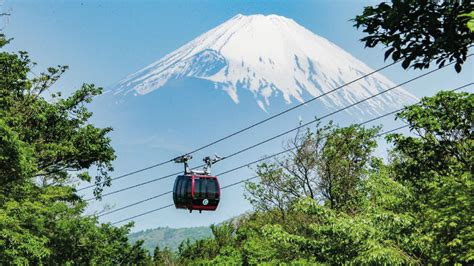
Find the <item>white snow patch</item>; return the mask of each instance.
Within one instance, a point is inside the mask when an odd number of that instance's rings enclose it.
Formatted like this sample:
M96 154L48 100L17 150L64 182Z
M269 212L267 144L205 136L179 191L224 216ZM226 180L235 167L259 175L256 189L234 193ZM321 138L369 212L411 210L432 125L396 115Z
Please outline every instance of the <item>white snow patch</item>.
M261 100L257 100L257 103L260 109L262 110L266 113L268 113L263 102Z
M121 81L115 88L116 93L125 93L132 90L140 95L147 94L164 86L171 80L189 77L211 81L224 90L235 103L239 103L237 88L247 89L256 95L258 106L264 110L261 106L270 106L270 97L280 93L285 102L290 104L294 98L297 102L304 102L303 94L308 93L313 98L373 71L371 68L328 40L311 32L291 19L276 15L257 15L245 16L240 14L205 33L157 61ZM335 108L343 107L396 85L378 72L319 99L324 105ZM398 88L367 101L368 108L361 111L376 114L386 109L397 108L417 101L416 97L401 88ZM264 99L265 103L258 99Z
M224 89L228 94L234 102L234 103L238 104L239 102L238 94L237 93L237 89L234 87L229 87Z

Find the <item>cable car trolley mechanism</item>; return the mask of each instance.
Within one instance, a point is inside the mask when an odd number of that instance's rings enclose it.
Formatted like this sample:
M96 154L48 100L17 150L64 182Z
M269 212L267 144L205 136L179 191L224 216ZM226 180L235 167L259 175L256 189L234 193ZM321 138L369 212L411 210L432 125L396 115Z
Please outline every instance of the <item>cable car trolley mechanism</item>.
M173 189L173 199L176 209L187 209L191 212L198 209L200 213L204 210L209 211L216 211L220 198L220 186L217 177L211 175L211 168L213 164L222 159L216 155L213 159L208 156L203 159L205 165L202 170L190 170L187 162L192 159L192 155L184 155L174 159L175 163L184 163L184 174L176 177Z

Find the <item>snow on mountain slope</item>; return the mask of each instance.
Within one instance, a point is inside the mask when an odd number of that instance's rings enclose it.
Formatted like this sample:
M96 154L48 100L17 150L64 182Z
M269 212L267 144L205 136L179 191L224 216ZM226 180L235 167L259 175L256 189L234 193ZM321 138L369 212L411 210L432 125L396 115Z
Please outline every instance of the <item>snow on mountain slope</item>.
M270 98L281 95L287 104L295 100L303 103L305 94L315 97L373 71L372 69L326 39L314 34L291 19L275 15L257 15L245 16L240 14L205 33L159 60L122 80L115 88L114 94L127 94L134 91L134 95L144 95L166 85L170 80L184 78L196 78L211 81L217 88L225 90L235 103L239 103L239 90L250 90L254 95L260 108L264 110L270 105ZM348 105L395 85L381 74L375 74L319 99L327 106L336 108ZM415 97L400 87L390 92L372 99L360 110L364 113L377 114L388 107L394 108L416 101Z

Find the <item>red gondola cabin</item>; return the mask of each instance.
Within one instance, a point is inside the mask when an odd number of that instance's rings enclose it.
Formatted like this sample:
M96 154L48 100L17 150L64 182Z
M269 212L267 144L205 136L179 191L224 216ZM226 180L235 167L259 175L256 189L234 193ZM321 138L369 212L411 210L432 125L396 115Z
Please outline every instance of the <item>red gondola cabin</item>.
M173 193L173 198L176 208L191 210L199 210L215 211L219 203L220 195L220 189L217 177L212 176L191 174L193 175L182 175L177 177L174 184Z

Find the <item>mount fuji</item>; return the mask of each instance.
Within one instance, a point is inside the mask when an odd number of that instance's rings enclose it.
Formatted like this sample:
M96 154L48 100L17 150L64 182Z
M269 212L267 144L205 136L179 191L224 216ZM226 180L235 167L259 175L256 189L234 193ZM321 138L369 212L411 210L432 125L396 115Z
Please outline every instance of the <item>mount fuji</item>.
M205 33L150 65L125 78L94 101L95 118L105 126L115 128L110 134L117 156L114 166L116 173L126 173L133 169L144 168L183 154L266 119L272 114L325 93L373 71L369 67L329 41L311 32L290 19L274 15L238 15ZM293 111L266 121L265 123L195 153L191 166L199 164L201 158L215 154L226 157L246 147L255 147L212 166L214 171L219 177L221 186L232 184L254 175L254 164L223 176L219 174L235 167L281 151L287 140L294 137L298 132L288 130L317 117L321 117L396 85L378 72L326 95ZM243 187L237 186L224 191L218 211L204 215L194 214L168 209L137 221L150 227L163 226L195 226L206 225L241 214L251 208L243 196ZM415 97L400 87L345 110L326 117L336 124L344 126L370 119L416 101ZM170 178L141 187L139 193L135 190L106 197L102 203L96 203L91 209L101 209L105 205L123 201L139 201L172 188L174 179ZM181 165L167 164L113 182L114 190L182 170ZM142 210L153 209L172 202L172 198L164 197L142 204ZM388 116L381 120L374 121L364 126L382 125L390 130L401 123ZM111 222L133 214L116 212L107 217ZM275 139L275 135L288 132ZM307 129L318 127L317 123Z
M214 88L225 91L234 103L238 104L241 100L240 94L244 91L250 91L261 110L267 111L272 101L277 100L290 104L294 101L303 102L305 98L316 97L373 71L371 68L328 40L313 33L291 19L276 15L255 15L245 16L240 14L203 34L181 47L155 62L120 81L111 91L116 95L130 95L139 96L146 95L163 87L172 81L191 78L211 83ZM320 103L328 108L340 108L354 103L396 85L378 72L367 77L320 98ZM396 108L415 102L417 98L402 88L397 88L389 92L369 100L362 105L357 105L356 108L361 114L376 115L387 109Z

